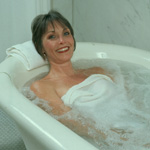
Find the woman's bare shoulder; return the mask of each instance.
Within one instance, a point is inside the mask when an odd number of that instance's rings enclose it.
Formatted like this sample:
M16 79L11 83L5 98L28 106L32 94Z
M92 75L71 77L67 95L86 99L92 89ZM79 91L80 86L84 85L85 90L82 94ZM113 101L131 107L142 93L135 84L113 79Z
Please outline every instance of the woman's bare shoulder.
M94 67L86 69L82 69L79 71L88 76L89 76L93 74L106 74L107 73L103 68L99 67Z
M30 90L34 92L39 98L44 98L46 94L47 95L49 92L50 94L53 90L54 92L52 84L47 82L46 81L41 79L41 80L34 81L30 86Z
M100 67L91 67L93 68L89 68L89 71L94 74L105 74L106 72L107 71Z
M90 67L92 68L84 69L83 69L79 71L87 76L89 76L95 74L101 74L105 75L109 77L113 80L113 78L110 73L106 70L100 67Z
M30 89L34 92L38 91L38 89L39 89L41 84L40 80L36 80L38 81L34 81L30 86Z

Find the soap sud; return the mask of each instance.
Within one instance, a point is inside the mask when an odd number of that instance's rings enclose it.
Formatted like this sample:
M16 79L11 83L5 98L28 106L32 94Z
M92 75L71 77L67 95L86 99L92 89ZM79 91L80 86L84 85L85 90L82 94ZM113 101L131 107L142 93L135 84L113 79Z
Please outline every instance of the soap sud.
M88 121L88 124L95 126L95 128L100 129L107 137L105 140L97 133L92 128L88 128L88 133L93 139L85 137L84 138L94 145L102 150L113 150L111 149L120 150L145 150L150 149L150 92L150 71L142 66L136 65L129 63L120 61L106 60L101 60L80 60L72 63L74 67L80 69L93 67L98 66L96 67L101 67L108 71L108 72L114 79L114 81L127 91L128 99L132 107L135 108L135 112L136 116L134 114L134 109L128 113L132 120L132 116L137 119L137 123L142 121L145 126L145 129L138 127L133 130L125 127L120 129L119 126L121 126L116 124L109 128L105 128L108 126L103 126L100 122L96 124L92 121ZM57 116L52 114L52 109L49 104L49 102L38 98L30 89L28 85L22 88L22 93L35 104L41 108L52 116L58 120L61 119L72 119L76 120L81 121L83 125L87 125L87 120L91 120L86 116L81 116L77 109L73 109L67 113L61 116ZM76 129L77 134L80 134L80 130ZM118 134L119 136L122 139L118 139Z

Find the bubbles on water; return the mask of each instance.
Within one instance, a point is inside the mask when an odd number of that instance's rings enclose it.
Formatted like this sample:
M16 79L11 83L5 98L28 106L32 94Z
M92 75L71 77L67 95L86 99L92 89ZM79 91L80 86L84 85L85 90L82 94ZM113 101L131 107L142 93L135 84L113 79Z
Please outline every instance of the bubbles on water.
M29 86L23 87L22 92L27 98L47 112L55 118L59 120L63 119L74 120L80 121L83 126L89 124L89 126L93 126L98 130L93 130L93 128L88 127L88 131L89 139L81 133L79 128L77 126L74 130L80 135L94 145L102 150L113 150L111 149L120 150L145 150L150 149L150 71L142 66L138 66L133 64L120 61L106 60L97 60L80 60L73 63L74 67L80 69L93 67L100 66L108 71L109 74L113 77L115 82L127 92L128 101L130 105L125 112L127 116L120 118L115 122L112 120L117 116L113 116L116 113L112 111L112 116L109 117L106 115L109 110L113 109L111 104L108 108L101 112L100 116L105 116L103 120L98 121L94 121L86 116L81 116L80 112L76 109L73 109L69 112L61 116L56 116L51 113L52 109L47 101L40 99L35 96L33 92L31 92ZM116 103L120 108L118 106L118 114L122 109L123 103L118 100ZM69 128L74 128L74 126L72 127Z

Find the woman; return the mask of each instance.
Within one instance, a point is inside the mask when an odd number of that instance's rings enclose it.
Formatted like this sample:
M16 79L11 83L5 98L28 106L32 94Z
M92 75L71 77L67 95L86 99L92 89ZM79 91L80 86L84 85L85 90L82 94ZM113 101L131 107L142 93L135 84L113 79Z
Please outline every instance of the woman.
M48 75L43 78L42 79L35 82L31 85L31 89L38 97L48 101L50 102L50 106L53 108L52 113L56 115L61 115L70 110L70 107L64 105L63 100L62 102L61 98L71 87L80 83L90 76L92 74L105 74L106 72L101 68L96 67L84 70L75 70L72 65L71 60L73 54L75 49L76 41L75 43L74 33L72 28L69 22L59 13L55 11L50 11L48 14L42 15L37 16L34 20L32 24L32 31L33 35L32 39L36 49L38 52L43 58L48 60L51 67L49 72Z

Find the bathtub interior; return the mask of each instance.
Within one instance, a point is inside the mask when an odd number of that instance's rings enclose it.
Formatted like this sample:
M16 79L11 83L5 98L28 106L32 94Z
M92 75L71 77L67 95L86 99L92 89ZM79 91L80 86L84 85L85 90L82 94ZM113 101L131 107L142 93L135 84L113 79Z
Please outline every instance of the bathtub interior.
M2 109L11 116L16 123L22 135L24 141L28 149L46 149L51 149L55 150L60 149L73 149L73 143L68 144L68 140L72 140L77 142L74 142L74 149L85 149L90 150L92 147L92 150L96 149L89 144L81 138L49 116L49 115L33 104L18 91L28 82L40 74L46 74L49 69L49 65L45 65L41 67L28 71L20 61L13 57L10 57L0 64L0 82L2 83L0 87L1 91L2 91L0 104ZM75 51L73 56L72 61L75 61L81 59L89 59L89 60L98 58L102 59L106 59L121 60L133 63L142 65L150 69L150 52L142 50L129 47L120 46L108 44L92 43L77 43L77 47ZM54 132L53 128L58 128ZM6 88L8 90L2 90ZM44 138L46 140L41 140ZM43 122L47 122L46 124Z

